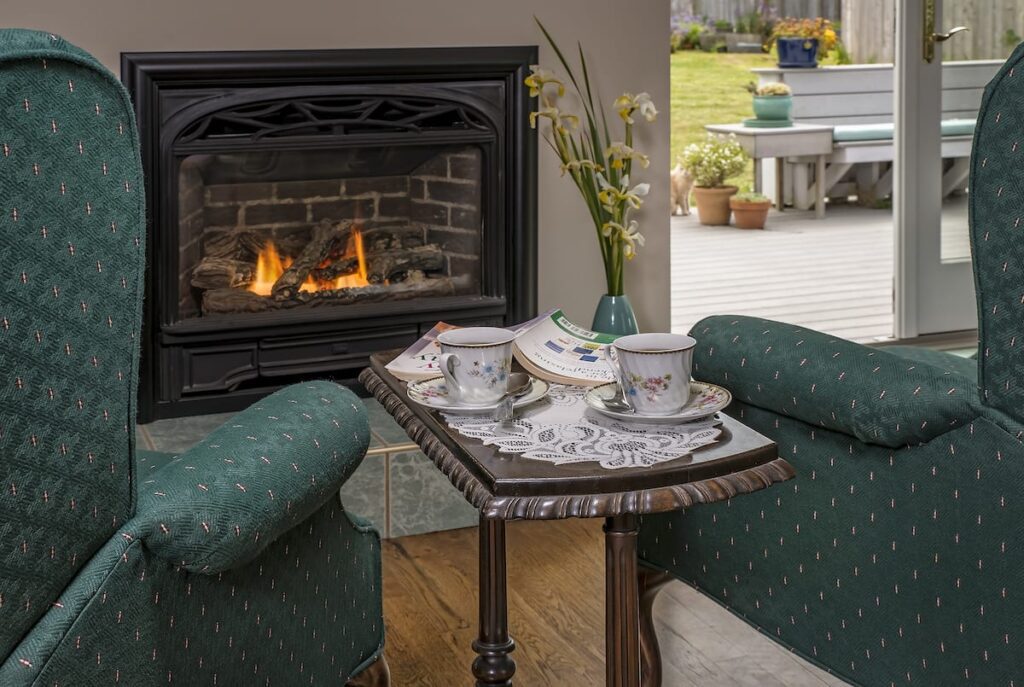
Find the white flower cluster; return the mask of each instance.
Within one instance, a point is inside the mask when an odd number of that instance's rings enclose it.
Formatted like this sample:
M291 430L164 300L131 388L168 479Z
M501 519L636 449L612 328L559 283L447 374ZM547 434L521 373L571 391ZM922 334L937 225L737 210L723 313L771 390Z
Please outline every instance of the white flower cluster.
M682 163L692 175L697 186L704 187L721 187L727 179L743 172L745 168L748 157L734 135L724 136L709 133L704 141L691 144L684 149Z

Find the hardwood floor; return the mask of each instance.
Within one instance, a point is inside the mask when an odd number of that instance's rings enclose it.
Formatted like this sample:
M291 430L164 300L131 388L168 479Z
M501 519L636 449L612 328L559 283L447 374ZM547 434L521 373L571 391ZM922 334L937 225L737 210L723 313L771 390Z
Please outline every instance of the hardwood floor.
M598 686L604 684L604 561L603 538L600 520L571 520L552 522L514 522L507 528L511 633L517 642L515 684L525 686ZM470 645L477 632L477 531L471 528L384 541L384 591L388 657L395 686L447 687L472 684L469 668L474 656ZM765 687L820 687L845 683L799 659L688 586L673 581L662 591L655 604L655 615L665 666L664 687L754 686Z

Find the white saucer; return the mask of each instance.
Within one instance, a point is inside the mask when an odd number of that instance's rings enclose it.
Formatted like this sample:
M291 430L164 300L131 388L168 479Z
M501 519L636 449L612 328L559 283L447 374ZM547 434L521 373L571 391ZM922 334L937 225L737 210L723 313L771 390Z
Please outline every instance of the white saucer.
M647 415L610 409L604 405L603 400L612 398L618 394L618 384L614 382L598 386L588 390L585 396L587 405L606 416L625 421L652 424L679 424L699 420L715 414L729 405L732 399L730 392L719 386L710 383L691 381L691 393L689 402L677 413L670 415Z
M497 403L482 405L471 405L461 404L448 398L449 390L443 377L437 377L428 380L413 382L408 385L407 392L410 399L423 406L447 412L470 413L482 413L494 411L497 407ZM515 400L513 404L513 409L531 404L543 398L548 394L550 387L547 382L538 378L531 377L532 384L529 392Z

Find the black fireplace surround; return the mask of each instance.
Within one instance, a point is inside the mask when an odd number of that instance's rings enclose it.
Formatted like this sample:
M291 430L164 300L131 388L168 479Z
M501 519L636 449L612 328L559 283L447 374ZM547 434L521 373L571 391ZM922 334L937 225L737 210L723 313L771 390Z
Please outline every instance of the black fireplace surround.
M139 421L240 409L284 384L315 376L352 382L372 352L406 346L440 320L458 324L509 325L534 315L537 300L536 133L528 126L530 102L522 82L538 55L535 46L512 47L122 54L122 76L135 102L147 185L147 278L140 381Z

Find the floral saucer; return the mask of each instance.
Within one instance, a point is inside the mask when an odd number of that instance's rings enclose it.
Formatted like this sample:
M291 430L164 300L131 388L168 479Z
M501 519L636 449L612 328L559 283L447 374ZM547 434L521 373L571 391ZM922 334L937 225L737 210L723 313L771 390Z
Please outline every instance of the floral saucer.
M732 399L730 392L719 386L710 383L691 381L689 401L679 412L671 415L645 415L633 412L627 412L611 409L603 403L603 399L611 399L618 395L618 384L614 382L591 388L586 392L585 399L587 405L604 415L620 420L652 424L679 424L699 420L712 415L728 406Z
M449 398L449 389L443 376L411 383L407 387L408 398L421 405L446 412L469 413L481 413L494 411L498 404L474 405L461 404ZM547 382L535 377L531 377L532 384L529 392L515 400L513 404L514 409L531 404L543 398L548 394L550 387Z

